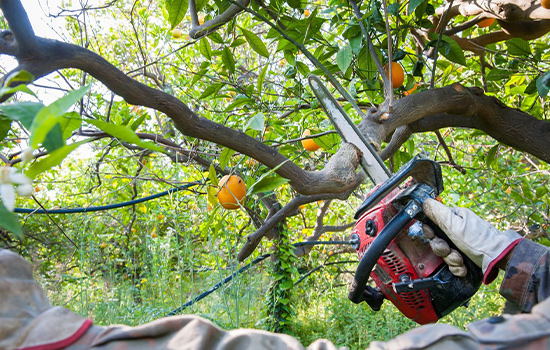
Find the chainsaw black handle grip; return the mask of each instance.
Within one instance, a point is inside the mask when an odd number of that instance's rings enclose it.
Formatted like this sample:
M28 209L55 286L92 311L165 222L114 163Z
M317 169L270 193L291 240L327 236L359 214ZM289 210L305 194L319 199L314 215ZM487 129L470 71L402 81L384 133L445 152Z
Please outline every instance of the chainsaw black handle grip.
M412 199L405 207L394 216L376 237L366 251L363 256L354 275L354 279L349 290L348 299L357 304L364 300L364 291L371 273L377 261L390 243L398 234L422 209L422 204Z

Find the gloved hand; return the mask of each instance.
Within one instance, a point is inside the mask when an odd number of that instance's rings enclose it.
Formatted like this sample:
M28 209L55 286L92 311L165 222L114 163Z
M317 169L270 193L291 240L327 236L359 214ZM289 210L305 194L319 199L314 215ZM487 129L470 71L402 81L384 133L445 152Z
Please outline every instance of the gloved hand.
M484 276L483 283L488 284L497 277L498 270L494 268L497 262L513 249L522 237L517 232L510 230L503 232L499 231L493 226L479 217L469 209L458 207L450 208L435 200L431 199L427 199L423 205L423 210L426 216L445 232L451 241L478 266L482 268Z

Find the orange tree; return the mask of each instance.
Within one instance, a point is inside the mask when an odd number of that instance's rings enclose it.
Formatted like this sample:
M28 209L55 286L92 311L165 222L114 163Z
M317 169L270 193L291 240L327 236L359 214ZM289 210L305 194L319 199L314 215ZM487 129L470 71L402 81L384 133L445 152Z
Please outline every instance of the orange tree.
M365 177L357 169L359 152L352 144L340 144L306 83L309 73L324 77L364 133L390 167L395 168L415 153L424 151L448 166L447 175L452 181L452 201L462 205L491 198L484 176L468 181L478 169L521 170L525 176L515 182L499 182L499 195L509 194L521 209L522 216L505 222L548 223L548 202L543 179L524 181L532 173L545 174L549 154L546 96L550 87L548 37L550 13L539 1L458 1L308 1L221 1L167 0L161 4L143 1L118 1L98 7L48 9L52 18L66 17L66 39L47 39L37 33L19 0L0 1L4 26L0 39L0 53L13 57L18 64L4 75L0 127L2 162L38 180L52 177L70 152L90 146L99 152L87 191L101 191L106 189L99 171L117 147L132 152L132 167L119 165L130 184L127 195L134 199L141 191L136 181L164 181L174 185L168 175L162 179L141 176L151 154L159 154L173 164L202 173L203 192L215 206L217 177L240 172L250 195L242 205L251 224L239 232L237 258L242 261L252 254L265 235L287 248L280 256L288 256L288 240L297 234L285 229L284 221L300 216L300 206L323 200L308 240L317 240L328 231L340 231L349 226L344 220L326 225L323 220L333 199L345 200L357 192ZM23 82L47 92L48 88L39 83L45 78L73 92L48 106L38 102L19 102L19 94L27 92ZM307 153L299 146L304 129L310 129L323 152ZM11 198L2 197L1 211L11 219L0 224L7 231L21 231L15 216L9 213ZM404 86L392 89L393 68L385 71L384 65L403 67ZM122 219L123 234L130 245L136 216ZM3 245L18 246L13 237L2 230ZM34 150L32 161L20 162L23 149ZM197 178L188 171L176 173L181 181ZM295 250L298 256L309 254L311 248ZM487 26L478 24L492 18L496 20ZM29 237L33 234L24 229L20 232Z

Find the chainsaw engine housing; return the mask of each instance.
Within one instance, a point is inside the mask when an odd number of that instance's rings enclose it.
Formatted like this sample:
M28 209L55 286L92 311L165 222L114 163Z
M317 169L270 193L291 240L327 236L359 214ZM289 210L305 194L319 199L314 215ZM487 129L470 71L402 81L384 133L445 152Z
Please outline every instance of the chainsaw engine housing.
M466 304L479 288L482 278L481 270L472 261L462 254L468 271L466 277L457 277L452 274L444 261L431 250L428 240L423 237L422 226L419 221L411 220L395 237L377 258L376 264L370 275L380 293L389 300L407 317L420 324L433 323L459 306ZM361 260L378 235L401 208L400 199L407 190L395 188L380 201L377 205L366 211L360 216L352 232L352 239ZM454 247L444 233L432 224L434 232Z

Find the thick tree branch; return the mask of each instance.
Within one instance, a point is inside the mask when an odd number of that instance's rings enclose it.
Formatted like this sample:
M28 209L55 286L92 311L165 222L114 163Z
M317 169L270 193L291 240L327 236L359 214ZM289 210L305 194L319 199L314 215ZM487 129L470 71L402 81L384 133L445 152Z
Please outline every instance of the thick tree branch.
M550 138L550 124L521 111L506 106L496 98L485 95L480 88L467 88L459 84L455 84L442 88L425 91L397 100L391 113L387 113L387 108L371 109L365 119L360 123L359 128L374 140L379 143L398 128L408 124L413 132L423 132L436 130L445 127L465 127L478 129L483 131L498 141L531 154L546 162L550 162L550 150L547 143Z

